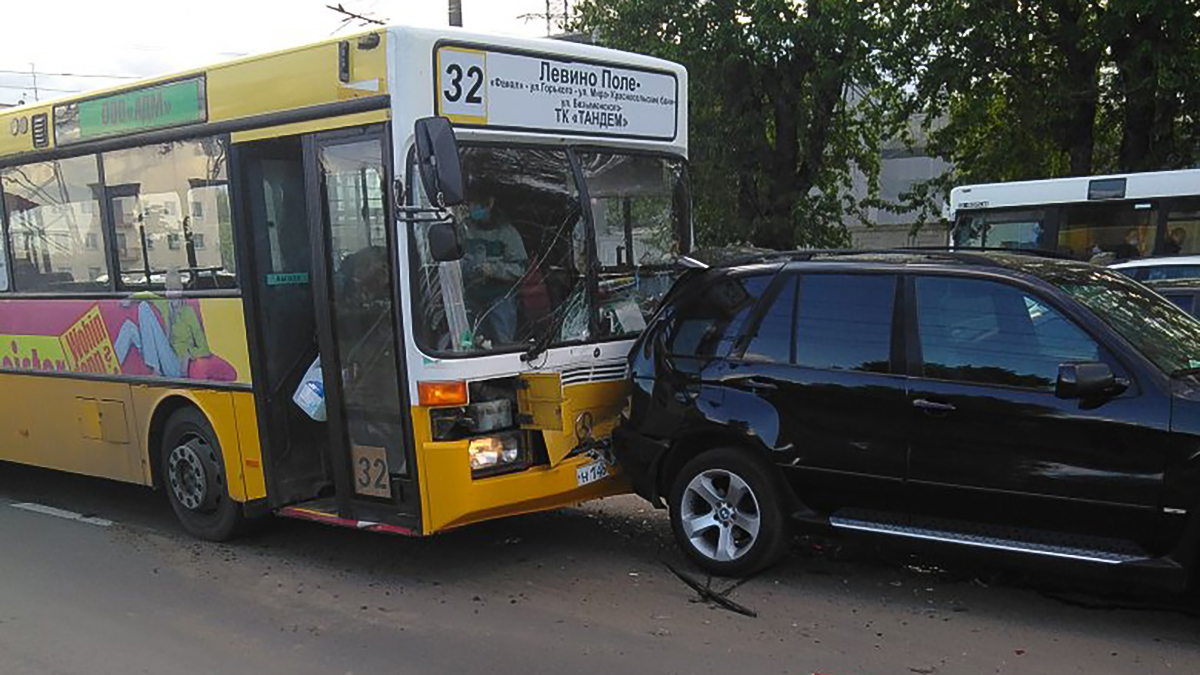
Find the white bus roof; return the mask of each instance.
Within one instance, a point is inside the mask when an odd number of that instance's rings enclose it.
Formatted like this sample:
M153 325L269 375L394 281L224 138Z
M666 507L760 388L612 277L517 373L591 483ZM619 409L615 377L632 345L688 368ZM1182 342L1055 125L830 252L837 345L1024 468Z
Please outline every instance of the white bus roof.
M1131 200L1180 196L1200 195L1200 169L1092 176L960 186L951 191L948 215L952 217L960 209L995 209L1069 203L1083 203L1118 199ZM1098 199L1094 197L1089 200L1089 192L1098 184L1102 186L1109 181L1114 185L1124 180L1123 195Z

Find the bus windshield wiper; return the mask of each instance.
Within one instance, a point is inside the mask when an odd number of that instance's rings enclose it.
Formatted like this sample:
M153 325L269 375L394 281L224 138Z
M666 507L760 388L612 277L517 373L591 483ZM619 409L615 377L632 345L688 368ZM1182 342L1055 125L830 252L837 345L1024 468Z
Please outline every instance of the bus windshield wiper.
M1188 367L1186 368L1181 368L1171 371L1169 375L1173 378L1200 375L1200 367Z
M552 314L551 321L544 332L538 336L531 346L520 356L521 361L528 362L537 358L548 349L558 331L563 319L566 315L566 309L571 306L571 302L565 302Z

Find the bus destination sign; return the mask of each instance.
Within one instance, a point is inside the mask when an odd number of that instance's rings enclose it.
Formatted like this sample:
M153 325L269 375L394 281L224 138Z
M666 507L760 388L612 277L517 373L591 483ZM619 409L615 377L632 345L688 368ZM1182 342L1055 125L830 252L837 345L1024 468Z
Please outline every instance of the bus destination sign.
M207 119L206 91L204 77L200 76L55 106L54 113L55 143L62 145L201 122Z
M560 56L514 53L461 46L439 45L436 55L437 112L459 126L479 126L531 132L673 140L677 133L679 86L675 74L621 65L567 60Z

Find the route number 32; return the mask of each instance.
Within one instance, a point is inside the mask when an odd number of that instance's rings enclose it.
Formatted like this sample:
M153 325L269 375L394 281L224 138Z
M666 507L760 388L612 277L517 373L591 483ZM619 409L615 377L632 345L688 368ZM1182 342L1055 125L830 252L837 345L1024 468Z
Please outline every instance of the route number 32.
M486 124L487 110L487 79L486 54L480 51L452 48L443 48L439 53L439 82L440 114L472 118L464 121Z
M355 490L357 494L381 497L391 497L391 488L385 448L375 446L368 446L351 443L351 457L355 467Z
M446 74L449 78L450 88L443 91L446 100L450 102L457 102L462 98L463 92L462 80L464 75L462 67L459 63L451 63L446 68ZM480 104L484 101L478 92L483 83L483 71L481 67L473 65L466 68L466 76L470 82L470 87L466 94L465 103L472 104Z

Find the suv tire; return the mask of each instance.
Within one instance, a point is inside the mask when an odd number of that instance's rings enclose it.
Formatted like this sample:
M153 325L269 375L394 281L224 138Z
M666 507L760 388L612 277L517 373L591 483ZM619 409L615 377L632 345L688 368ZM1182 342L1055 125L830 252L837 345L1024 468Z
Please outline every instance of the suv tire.
M689 461L675 478L669 496L670 517L675 538L682 549L704 570L717 576L738 577L751 575L776 563L786 551L789 540L789 530L778 480L771 467L745 449L724 447L706 451Z

